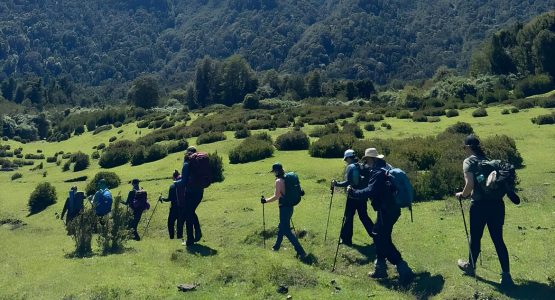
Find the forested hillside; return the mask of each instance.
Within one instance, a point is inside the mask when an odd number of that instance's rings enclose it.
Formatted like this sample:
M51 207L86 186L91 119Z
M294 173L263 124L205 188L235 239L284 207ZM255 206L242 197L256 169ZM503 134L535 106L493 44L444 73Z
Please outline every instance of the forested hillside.
M274 69L281 73L304 73L319 68L327 78L368 79L384 84L392 79L410 79L430 77L438 67L443 65L463 71L467 69L471 51L488 35L503 26L527 19L555 8L555 0L436 1L412 0L345 1L319 0L298 1L294 0L141 0L125 1L91 0L85 5L82 1L68 0L61 1L47 0L36 1L6 0L0 3L0 82L9 77L25 81L18 96L34 100L23 93L41 85L47 90L53 102L89 102L102 98L124 98L129 83L142 72L158 74L166 86L181 86L193 77L195 64L205 56L222 59L235 54L243 56L255 71Z

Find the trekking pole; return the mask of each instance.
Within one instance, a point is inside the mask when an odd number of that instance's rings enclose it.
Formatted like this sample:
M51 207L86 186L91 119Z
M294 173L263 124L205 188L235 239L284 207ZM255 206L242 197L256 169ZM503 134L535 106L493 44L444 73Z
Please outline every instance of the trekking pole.
M146 236L146 235L150 222L151 221L154 214L159 203L159 201L156 201L156 203L151 215L147 223L147 225L146 225L143 233L143 237Z
M468 231L467 226L464 210L462 204L462 197L457 197L459 201L460 206L463 220L463 224L464 224L467 241L469 252L469 254L471 261L472 266L474 270L474 274L475 282L476 286L477 286L478 283L475 270L476 268L474 258L472 253L471 248L470 240ZM477 287L475 287L475 292L476 294L476 289Z
M263 238L263 247L266 248L266 242L265 244L266 238L265 219L265 206L263 202L262 204L263 220L263 230L262 234ZM264 198L264 196L261 197Z
M327 235L329 223L331 212L332 203L334 192L334 188L333 183L330 187L330 193L331 193L329 205L328 214L327 222L326 227L324 241L325 243L327 240Z

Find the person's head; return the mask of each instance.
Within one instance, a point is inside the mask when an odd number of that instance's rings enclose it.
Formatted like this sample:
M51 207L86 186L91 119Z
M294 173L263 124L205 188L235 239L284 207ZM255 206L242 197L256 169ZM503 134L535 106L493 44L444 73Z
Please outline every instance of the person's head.
M70 189L71 191L76 192L78 190L77 186L72 186Z
M275 176L279 178L281 178L283 177L285 172L284 171L283 166L279 163L274 163L272 166L271 172L274 173Z
M190 155L192 155L192 154L197 152L196 148L193 146L191 146L187 148L184 155L185 160L188 160Z
M352 164L350 163L356 162L357 158L356 159L355 151L351 149L345 150L343 160L348 164Z
M173 180L175 180L179 179L180 175L180 174L178 170L174 170L172 177L173 177Z
M140 183L139 179L133 179L131 183L134 189L139 189L139 183Z
M375 164L375 162L379 160L383 160L385 156L382 154L378 154L378 152L376 148L367 148L363 157L362 158L362 159L365 163L366 164L371 167Z
M97 188L100 189L107 189L108 185L107 187L107 181L106 183L105 179L100 179L97 184Z
M467 153L472 154L479 156L485 156L480 144L480 139L479 141L478 137L473 134L472 134L470 135L469 135L465 138L463 147Z

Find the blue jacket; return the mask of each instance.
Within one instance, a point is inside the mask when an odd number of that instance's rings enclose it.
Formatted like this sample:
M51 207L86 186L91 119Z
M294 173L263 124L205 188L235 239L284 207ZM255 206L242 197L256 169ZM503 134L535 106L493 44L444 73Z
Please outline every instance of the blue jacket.
M358 163L350 163L346 168L345 176L345 180L340 182L336 182L336 186L341 187L346 187L350 185L357 188L360 183L360 172L359 170L358 174L355 179L355 174L358 170L357 171L358 166L356 164Z
M351 191L350 195L360 199L370 199L372 207L376 211L388 210L387 211L399 210L388 187L386 185L386 175L384 169L391 167L382 160L377 160L369 173L368 185L362 189L355 189Z

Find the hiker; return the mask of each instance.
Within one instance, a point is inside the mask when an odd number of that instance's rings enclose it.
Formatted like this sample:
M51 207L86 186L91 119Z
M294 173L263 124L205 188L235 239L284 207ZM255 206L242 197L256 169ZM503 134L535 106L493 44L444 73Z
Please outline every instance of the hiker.
M95 208L96 215L102 217L106 215L111 212L111 210L113 199L112 195L105 180L103 179L98 181L97 186L98 190L95 194L92 203Z
M140 241L140 237L138 233L137 228L141 218L144 211L149 209L150 205L147 200L147 193L144 189L139 186L139 179L133 179L131 183L132 184L132 188L128 195L127 200L123 204L128 206L128 208L132 210L133 215L133 219L129 222L129 229L133 231L134 240Z
M371 205L377 213L376 223L373 227L374 243L376 247L376 258L374 271L369 273L370 278L385 278L388 276L386 259L392 264L396 266L401 283L408 283L413 279L414 273L408 265L402 258L401 254L392 242L392 235L393 228L400 215L400 208L396 203L392 192L387 184L386 170L391 169L384 159L384 155L379 154L375 148L367 148L362 159L369 168L369 175L367 186L362 189L356 189L350 186L346 189L351 198L352 197L371 200Z
M372 237L373 223L367 212L367 204L366 199L358 199L347 195L347 199L344 213L345 219L340 235L341 243L348 246L352 245L353 227L353 221L355 213L358 213L359 218L366 230L369 236ZM347 186L351 186L356 189L363 188L362 184L361 171L358 163L358 159L355 155L355 150L349 149L344 152L344 156L343 160L346 162L347 166L345 174L345 180L340 182L332 179L332 185L335 187L341 187L346 188Z
M170 185L167 198L160 196L159 199L160 202L170 202L171 204L169 211L167 224L169 236L170 239L174 239L175 233L176 222L178 221L179 213L179 201L178 203L179 198L183 197L184 195L184 191L180 191L183 195L183 196L179 197L179 191L177 185L177 181L182 178L176 169L173 174L173 179L174 183ZM178 238L183 238L183 225L181 225L181 232L178 228Z
M509 287L514 285L510 272L509 259L508 251L503 238L503 229L505 214L505 207L502 197L492 198L483 191L475 180L486 180L483 178L475 178L475 173L479 162L487 159L483 149L481 148L479 139L475 135L470 135L465 138L463 147L469 156L463 161L463 168L465 183L464 189L454 195L459 199L471 197L470 212L470 228L469 257L468 261L461 259L458 260L458 267L467 275L473 276L475 273L477 259L480 253L480 244L485 226L487 225L490 236L494 244L502 270L500 284L504 287Z
M202 239L202 234L200 225L196 210L202 200L204 192L204 188L210 184L210 179L205 179L206 172L210 173L210 167L208 163L208 158L205 153L197 152L196 148L192 146L187 148L182 169L180 183L185 186L184 206L180 214L181 220L178 227L178 236L179 234L179 229L185 221L187 239L182 244L188 247L193 245Z
M67 211L66 222L65 220L66 226L72 220L80 214L83 207L83 202L85 198L83 192L77 192L77 186L71 186L68 197L64 205L61 215L62 220Z
M285 203L285 197L287 193L285 179L285 171L280 163L276 163L272 165L271 173L272 171L276 177L275 184L275 190L274 195L269 198L261 197L261 202L263 205L278 200L279 206L279 220L277 240L272 248L274 252L279 250L284 236L286 236L294 247L298 258L302 260L306 258L306 253L296 237L292 232L290 226L292 217L294 210L293 206L287 205ZM301 193L301 195L305 193Z

